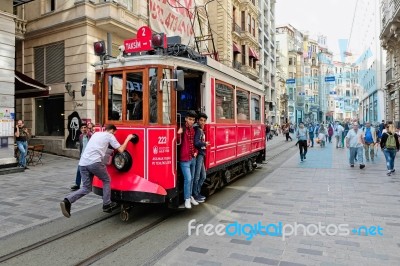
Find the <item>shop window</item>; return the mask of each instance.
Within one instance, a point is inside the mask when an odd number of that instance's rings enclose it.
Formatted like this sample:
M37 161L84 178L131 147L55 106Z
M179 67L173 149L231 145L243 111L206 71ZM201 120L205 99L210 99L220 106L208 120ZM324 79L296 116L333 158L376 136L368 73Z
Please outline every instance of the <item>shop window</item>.
M41 98L37 98L35 101L35 136L64 136L64 116L65 118L64 109L64 99L63 95L57 95Z

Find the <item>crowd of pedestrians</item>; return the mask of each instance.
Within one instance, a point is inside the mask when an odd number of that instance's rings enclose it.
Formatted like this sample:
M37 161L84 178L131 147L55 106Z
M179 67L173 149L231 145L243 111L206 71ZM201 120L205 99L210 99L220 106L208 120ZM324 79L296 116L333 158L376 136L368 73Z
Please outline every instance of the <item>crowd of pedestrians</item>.
M350 167L354 167L356 163L359 164L359 168L362 169L366 168L365 162L373 162L378 153L380 148L385 157L387 168L387 175L389 176L395 172L394 163L397 152L400 150L399 140L400 134L400 129L398 129L391 123L387 123L383 120L379 125L373 126L368 120L362 125L357 121L340 123L339 121L327 123L311 123L305 124L301 121L298 126L290 123L286 123L280 126L276 125L271 126L267 123L267 140L272 139L271 135L277 135L281 132L285 137L286 141L293 140L289 133L293 133L298 140L295 144L299 146L300 161L303 162L306 158L307 148L313 148L315 144L319 144L322 149L334 139L335 149L342 149L347 148L349 151L348 155Z

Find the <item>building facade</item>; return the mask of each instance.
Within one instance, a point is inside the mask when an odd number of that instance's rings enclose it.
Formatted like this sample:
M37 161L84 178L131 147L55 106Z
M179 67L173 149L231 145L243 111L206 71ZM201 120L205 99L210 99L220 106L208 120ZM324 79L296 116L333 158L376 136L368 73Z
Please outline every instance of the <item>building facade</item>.
M400 2L392 0L381 0L381 17L382 15L380 38L382 47L387 52L386 61L386 79L384 88L385 90L385 99L386 121L392 121L396 123L397 127L399 127L400 121L400 46L399 42L400 38L400 26L398 22L400 18Z
M375 125L384 119L385 113L384 89L385 85L385 56L379 41L381 18L380 5L379 1L373 0L359 0L355 9L354 20L350 38L348 41L348 51L343 51L348 58L342 61L356 65L358 70L358 79L361 90L359 95L360 99L359 107L360 117L360 122L369 121Z

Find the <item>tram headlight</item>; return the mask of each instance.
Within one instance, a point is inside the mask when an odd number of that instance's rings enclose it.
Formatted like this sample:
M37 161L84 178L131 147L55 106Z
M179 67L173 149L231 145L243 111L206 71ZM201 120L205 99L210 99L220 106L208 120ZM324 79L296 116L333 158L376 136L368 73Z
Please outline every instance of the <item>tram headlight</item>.
M113 164L117 169L119 171L123 172L127 171L131 168L132 164L132 158L130 154L127 152L125 151L121 153L116 153L114 157L113 158Z

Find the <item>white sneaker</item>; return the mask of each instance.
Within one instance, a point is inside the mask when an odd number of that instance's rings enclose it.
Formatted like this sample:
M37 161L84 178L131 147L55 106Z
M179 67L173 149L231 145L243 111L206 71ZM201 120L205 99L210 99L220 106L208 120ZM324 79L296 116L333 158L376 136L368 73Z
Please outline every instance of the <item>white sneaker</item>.
M190 209L191 209L191 199L186 199L184 204L185 208Z
M190 199L190 203L196 206L196 205L200 205L199 204L192 196Z

